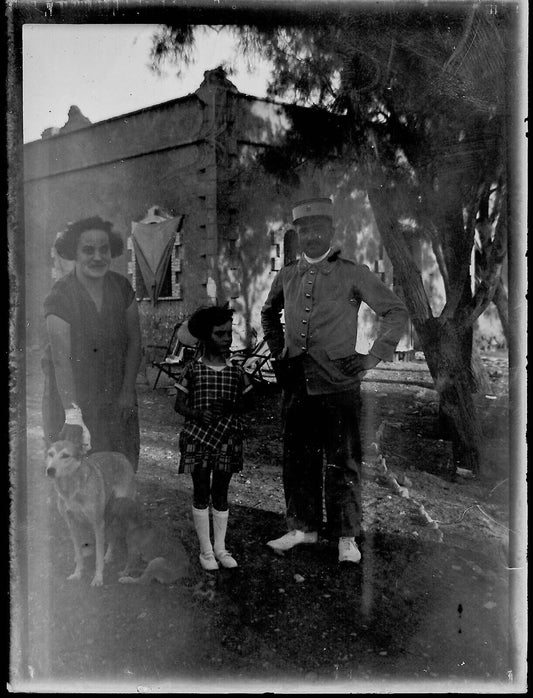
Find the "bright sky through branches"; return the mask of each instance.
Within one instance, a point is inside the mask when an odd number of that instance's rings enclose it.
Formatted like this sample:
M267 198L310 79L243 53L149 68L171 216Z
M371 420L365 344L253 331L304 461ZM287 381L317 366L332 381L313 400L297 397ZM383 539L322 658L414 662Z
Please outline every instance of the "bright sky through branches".
M183 70L183 75L177 78L175 66L166 64L160 77L148 68L151 38L158 25L26 24L23 30L23 101L24 143L39 139L43 130L53 126L60 127L65 124L70 106L75 104L93 123L186 95L197 89L203 78L204 71L215 68L223 62L227 63L237 71L230 78L241 92L261 97L265 95L268 70L265 64L257 61L251 74L237 55L233 40L227 32L211 30L199 38L194 64Z

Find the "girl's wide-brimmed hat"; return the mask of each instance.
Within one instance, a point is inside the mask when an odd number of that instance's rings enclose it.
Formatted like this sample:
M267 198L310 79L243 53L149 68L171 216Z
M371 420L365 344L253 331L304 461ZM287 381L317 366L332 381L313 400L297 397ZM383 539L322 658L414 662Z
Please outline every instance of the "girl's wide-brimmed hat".
M213 326L224 324L232 319L233 311L229 307L229 301L222 304L201 306L185 321L180 326L177 333L177 337L181 343L187 346L195 346L200 341L204 341L210 334Z
M180 342L184 345L190 347L195 347L198 343L198 338L193 336L190 332L187 320L180 325L177 333L177 337Z
M293 222L296 222L300 219L310 217L323 216L333 219L333 205L331 199L328 197L322 197L320 198L307 199L296 203L292 210Z

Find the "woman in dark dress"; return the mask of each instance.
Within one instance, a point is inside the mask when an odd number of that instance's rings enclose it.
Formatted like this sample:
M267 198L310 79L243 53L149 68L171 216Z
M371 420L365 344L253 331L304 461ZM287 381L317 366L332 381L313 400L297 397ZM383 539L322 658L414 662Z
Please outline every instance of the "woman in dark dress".
M43 361L45 384L43 400L43 422L46 444L51 443L61 437L65 438L82 428L85 448L91 451L117 451L126 455L136 471L139 457L139 426L135 383L141 358L141 339L138 311L133 289L126 278L110 269L111 259L123 253L123 240L112 228L112 224L96 216L71 223L56 239L55 248L61 257L75 262L74 269L56 282L43 304L49 341Z

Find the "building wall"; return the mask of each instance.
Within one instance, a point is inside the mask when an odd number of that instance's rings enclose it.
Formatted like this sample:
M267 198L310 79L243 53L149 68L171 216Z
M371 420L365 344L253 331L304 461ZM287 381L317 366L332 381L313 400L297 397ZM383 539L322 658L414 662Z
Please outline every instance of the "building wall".
M51 250L56 234L69 221L96 214L112 221L126 241L133 221L141 221L150 207L158 205L173 215L183 215L180 283L183 291L181 300L138 301L145 346L166 344L173 325L201 304L229 299L236 312L236 345L249 343L253 331L260 333L260 312L274 275L283 262L283 236L291 224L291 204L298 198L329 193L328 173L311 167L303 176L300 188L294 189L277 181L258 166L256 156L285 131L289 124L282 105L241 95L227 80L212 70L194 95L102 122L64 131L24 146L28 343L44 343L42 301L53 283ZM113 262L113 268L127 276L131 252L125 244L125 254ZM360 220L364 218L359 200L347 214L355 221L349 234L355 236Z
M291 205L297 199L333 193L333 172L310 167L303 173L298 188L284 184L267 174L258 163L256 156L283 134L290 124L283 105L242 95L218 71L209 71L195 94L136 112L54 135L24 146L25 220L28 339L31 346L45 342L41 303L53 284L51 248L57 233L69 221L96 214L112 221L126 241L133 221L141 221L155 204L175 216L183 214L180 281L183 295L180 300L138 301L145 347L167 344L173 325L203 303L229 300L235 310L236 346L250 343L253 331L260 333L260 311L274 276L283 263L286 232L291 229ZM337 239L347 257L369 265L387 284L393 285L392 267L382 247L366 196L356 192L343 192L334 199ZM358 350L364 351L371 341L375 324L373 313L363 306ZM125 244L125 254L113 262L113 268L127 276L131 253ZM404 351L413 347L409 331L398 348Z
M50 251L57 233L69 221L96 214L112 221L125 240L130 233L132 221L142 220L148 209L156 204L176 215L186 214L182 230L183 248L182 282L186 292L182 301L162 301L155 307L143 301L139 302L144 330L148 332L147 341L164 340L176 318L185 313L183 309L205 301L206 263L205 254L207 226L216 197L215 184L215 165L211 149L205 141L205 108L195 95L188 98L28 144L24 148L26 257L27 263L27 313L30 344L43 343L42 301L53 283ZM125 254L113 261L113 269L127 275L128 253L125 249Z

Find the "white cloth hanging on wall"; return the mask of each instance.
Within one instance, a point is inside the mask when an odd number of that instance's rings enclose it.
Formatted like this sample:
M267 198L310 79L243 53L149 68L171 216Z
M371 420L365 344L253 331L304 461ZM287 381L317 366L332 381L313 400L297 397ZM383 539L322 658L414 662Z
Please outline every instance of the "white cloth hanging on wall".
M151 300L155 304L160 294L174 245L176 233L180 230L184 216L180 215L157 223L132 222L132 236L135 253L143 279Z

